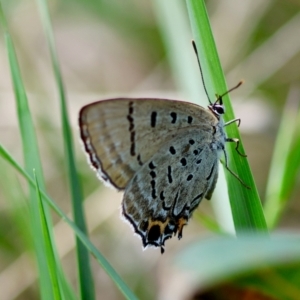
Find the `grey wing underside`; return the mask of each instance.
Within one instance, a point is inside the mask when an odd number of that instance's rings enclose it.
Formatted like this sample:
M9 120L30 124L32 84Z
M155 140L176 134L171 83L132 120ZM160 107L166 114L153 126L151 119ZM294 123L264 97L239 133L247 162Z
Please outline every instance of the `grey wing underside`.
M151 228L149 224L156 220L172 222L176 224L184 219L187 222L193 211L199 204L202 199L206 198L210 199L216 184L218 173L218 166L219 162L217 150L211 148L211 133L200 133L195 128L184 131L177 135L175 139L168 142L136 173L126 188L123 201L123 213L134 227L137 232L145 239L147 245L147 233Z
M213 179L205 196L205 197L207 200L211 200L213 193L215 189L218 178L218 170L219 164L216 164L216 169L214 173Z

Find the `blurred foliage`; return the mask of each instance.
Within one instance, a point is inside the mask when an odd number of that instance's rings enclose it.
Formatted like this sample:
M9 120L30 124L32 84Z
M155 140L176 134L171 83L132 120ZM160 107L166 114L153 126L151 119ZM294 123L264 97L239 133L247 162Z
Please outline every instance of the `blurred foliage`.
M77 116L80 107L92 101L117 95L159 96L171 98L183 98L186 94L178 88L177 75L172 73L171 55L160 27L157 8L152 1L130 0L119 1L99 0L50 0L49 4L63 76L68 95L69 113L74 130L74 137L78 137ZM245 85L232 96L236 114L242 118L241 132L245 146L261 195L265 195L274 143L287 96L292 86L298 87L300 80L300 39L296 37L300 27L299 0L257 2L248 0L243 2L210 0L207 5L219 53L228 77L228 85L232 86L241 78L245 79ZM173 271L171 259L179 249L185 249L190 241L198 240L200 236L212 234L193 219L185 230L184 238L180 243L175 239L168 242L166 255L162 256L154 248L142 252L140 240L133 235L130 227L123 224L119 217L120 195L102 187L95 175L88 167L78 139L74 138L77 149L78 166L86 195L85 210L92 241L100 250L141 299L153 299L160 295L162 299L170 292L187 289L180 279L181 271ZM16 48L36 128L48 192L67 213L71 210L69 199L61 134L57 96L54 86L49 56L35 1L18 1L1 1ZM39 299L37 280L28 223L29 213L26 184L1 160L0 185L0 288L3 299ZM22 163L21 146L7 60L2 38L0 44L0 85L1 89L0 106L0 142ZM285 181L295 182L290 191L280 215L278 228L298 230L300 225L299 184L298 172L293 172L293 179L284 173ZM73 283L75 282L73 242L68 238L74 234L54 215L59 250L64 269ZM107 299L122 299L112 282L98 265L94 263L93 268L98 297L105 294ZM213 215L208 203L202 203L199 209L208 215ZM186 15L185 1L181 0L179 4ZM256 53L254 62L247 60ZM262 52L256 51L264 47Z

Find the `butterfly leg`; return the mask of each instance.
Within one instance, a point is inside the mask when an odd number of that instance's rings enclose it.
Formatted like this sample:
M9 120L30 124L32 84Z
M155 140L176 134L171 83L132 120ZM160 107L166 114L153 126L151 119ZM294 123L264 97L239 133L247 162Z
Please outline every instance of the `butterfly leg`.
M250 189L250 187L245 184L239 176L232 171L228 166L228 159L227 154L225 150L225 148L222 149L224 154L225 160L225 166L228 171L243 185L248 189Z
M237 125L239 128L241 121L241 119L240 118L236 118L236 119L231 120L225 123L224 126L224 127L233 123L237 122L238 124Z
M239 143L239 139L235 138L226 138L226 142L232 142L236 143L236 145L235 149L238 153L239 155L243 157L247 157L247 155L241 153L238 149Z
M238 149L239 143L239 139L235 138L226 138L226 142L232 142L236 143L236 148L235 148L239 155L245 157L247 157L247 155L241 153ZM235 119L234 119L224 124L224 127L231 124L236 122L238 123L237 125L239 128L241 121L241 119L239 118Z

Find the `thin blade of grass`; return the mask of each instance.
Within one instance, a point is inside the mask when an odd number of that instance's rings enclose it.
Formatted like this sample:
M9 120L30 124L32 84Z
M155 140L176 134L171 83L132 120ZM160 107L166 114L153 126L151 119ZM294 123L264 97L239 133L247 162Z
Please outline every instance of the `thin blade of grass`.
M36 189L36 196L38 201L38 205L40 216L42 231L45 244L45 248L46 252L45 254L50 278L52 284L53 298L58 300L63 298L62 294L60 290L60 286L58 280L58 275L56 271L57 270L55 258L52 241L50 236L50 232L46 219L45 211L44 210L44 206L42 203L41 195L38 182L38 179L34 170L34 174Z
M82 191L80 182L75 164L73 142L67 110L67 106L65 93L60 69L56 51L50 17L46 0L37 0L39 7L42 21L49 49L56 82L59 93L61 113L61 117L63 132L63 137L64 145L71 196L74 218L75 222L83 232L87 233L86 225L84 217L82 204L83 200ZM95 299L94 282L90 265L90 260L88 252L81 242L76 237L76 248L78 269L79 285L79 291L82 299Z
M299 153L300 145L300 135L299 131L300 125L300 109L299 102L300 90L295 88L291 90L291 91L284 109L274 148L273 156L270 169L268 182L266 192L266 199L264 207L265 214L268 226L272 228L276 226L290 198L297 176L300 166L300 157Z
M53 200L52 201L42 189L40 191L43 201L47 203L74 231L80 240L96 259L103 269L113 281L126 299L130 299L133 300L137 299L130 289L109 263L91 242L88 238L74 222L69 219ZM25 178L33 188L36 188L35 182L32 176L29 175L11 156L4 148L0 143L0 156L5 160Z
M25 89L23 84L15 51L13 43L9 33L5 17L0 3L0 16L1 24L4 30L6 45L14 90L20 131L21 135L25 168L29 174L32 174L32 170L36 168L36 173L40 179L40 185L44 188L44 184L42 170L35 132L33 123L29 107ZM40 291L42 299L51 299L52 295L51 281L48 273L46 261L44 253L46 252L45 245L43 241L43 234L42 234L38 208L36 200L35 189L29 186L30 211L31 215L30 220L33 240L34 242L40 281ZM49 228L52 228L52 224L49 212L45 207L46 217Z
M163 38L166 49L166 54L173 70L174 77L181 92L185 95L187 95L186 100L202 105L206 108L209 103L202 84L196 56L191 43L191 33L189 21L186 10L185 3L177 1L171 2L166 2L159 0L155 0L155 10L164 39ZM234 227L227 190L226 181L223 168L219 170L218 182L214 191L213 199L210 203L214 211L215 218L224 232L234 233ZM203 225L208 225L208 222L202 222Z
M40 179L40 184L43 189L44 183L40 158L32 119L24 86L22 80L15 52L13 43L9 34L5 18L0 4L0 18L4 29L7 49L9 58L16 101L20 131L21 131L22 144L23 148L25 167L29 174L35 169L37 175ZM35 190L29 185L30 195L30 205L32 217L30 218L36 252L37 256L39 272L40 284L41 298L46 299L51 296L51 284L44 256L45 252L39 217L39 213L35 195ZM74 294L62 270L61 266L57 263L59 270L60 281L65 294L70 299L74 299ZM44 207L48 228L52 228L52 222L50 213L47 207ZM51 230L50 234L53 241L53 234Z
M226 147L229 159L230 169L234 172L238 174L241 178L250 188L249 190L244 186L225 169L232 213L236 231L247 230L257 230L259 229L266 230L266 224L263 213L261 203L252 175L247 159L237 154L235 149L235 145L231 145ZM228 90L220 63L208 18L204 2L203 0L186 0L192 29L199 54L201 64L206 85L210 98L215 99L211 96L215 93L222 94ZM239 151L245 153L236 124L233 124L226 127L226 131L229 137L237 138L240 140ZM226 122L235 118L228 94L223 98L226 109L226 113L224 117Z

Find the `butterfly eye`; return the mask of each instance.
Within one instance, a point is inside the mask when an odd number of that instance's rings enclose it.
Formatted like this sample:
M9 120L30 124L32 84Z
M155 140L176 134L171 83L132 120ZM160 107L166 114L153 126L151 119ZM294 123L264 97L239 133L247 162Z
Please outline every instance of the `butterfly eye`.
M218 115L221 115L225 113L225 109L223 105L217 104L216 103L213 107L213 111Z

